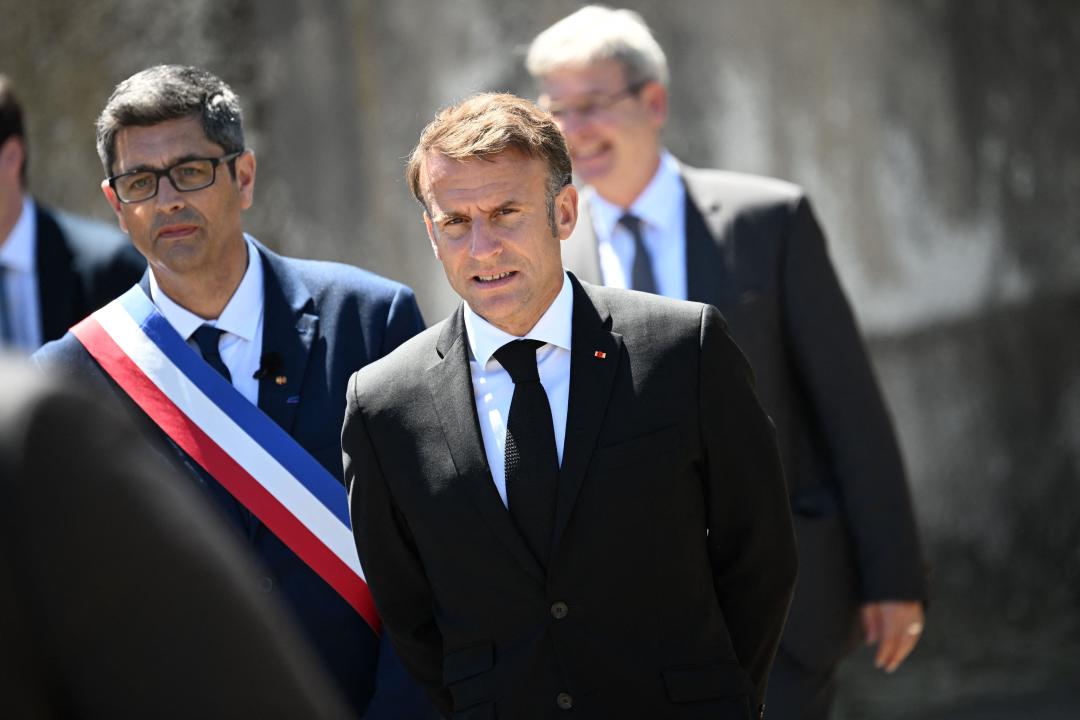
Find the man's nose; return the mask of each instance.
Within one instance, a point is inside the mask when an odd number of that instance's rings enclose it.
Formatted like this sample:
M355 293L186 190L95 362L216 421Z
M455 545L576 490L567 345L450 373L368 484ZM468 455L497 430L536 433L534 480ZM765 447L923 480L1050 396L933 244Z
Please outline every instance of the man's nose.
M496 254L501 250L502 244L497 232L487 223L480 223L473 224L470 240L470 255L476 259L486 259Z
M161 176L158 181L158 192L155 198L159 210L167 212L172 212L186 205L185 194L176 189L168 176Z

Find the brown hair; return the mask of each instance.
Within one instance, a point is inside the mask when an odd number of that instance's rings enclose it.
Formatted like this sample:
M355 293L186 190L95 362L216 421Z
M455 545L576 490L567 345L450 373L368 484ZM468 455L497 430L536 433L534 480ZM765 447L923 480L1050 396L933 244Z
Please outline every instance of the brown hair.
M508 93L480 93L454 105L442 109L424 129L407 163L406 178L414 197L427 209L420 185L421 167L427 155L434 152L451 159L490 158L508 150L516 150L530 157L542 159L548 166L548 205L552 216L554 199L561 189L571 183L571 162L564 137L549 114L528 101Z

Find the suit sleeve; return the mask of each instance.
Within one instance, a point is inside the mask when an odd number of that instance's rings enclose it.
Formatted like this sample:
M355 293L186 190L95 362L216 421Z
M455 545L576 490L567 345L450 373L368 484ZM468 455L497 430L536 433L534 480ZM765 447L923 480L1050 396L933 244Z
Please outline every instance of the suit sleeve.
M379 614L403 665L428 691L439 710L448 716L452 709L452 700L442 681L442 639L433 615L433 594L407 523L394 502L367 427L357 389L357 375L350 382L342 440L345 479L349 492L350 514L358 553Z
M893 428L854 317L826 252L825 239L805 196L793 203L783 265L784 305L794 362L829 453L833 475L855 546L863 601L926 599L925 576L903 464Z
M754 381L749 365L725 329L724 321L713 306L705 306L702 317L700 370L702 433L705 452L709 550L715 588L738 658L754 684L758 706L764 702L768 673L778 645L794 586L796 571L796 549L787 495L773 425L761 407L754 389Z
M423 330L425 325L413 291L406 287L400 287L392 298L387 318L387 325L380 357L387 355L404 342Z

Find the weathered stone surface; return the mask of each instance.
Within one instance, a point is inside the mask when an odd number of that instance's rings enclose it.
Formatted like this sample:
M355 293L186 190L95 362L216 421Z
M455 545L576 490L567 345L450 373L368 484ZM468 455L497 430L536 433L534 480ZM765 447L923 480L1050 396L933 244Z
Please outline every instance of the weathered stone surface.
M881 678L861 653L845 669L841 703L844 718L1006 717L1010 707L1051 714L1075 702L1080 653L1080 526L1073 517L1080 500L1080 341L1075 330L1080 310L1080 99L1074 75L1080 64L1080 6L1066 0L1033 3L930 0L688 1L664 4L634 0L669 52L675 82L667 141L675 153L697 164L775 175L806 185L829 234L834 259L864 326L900 431L934 576L934 597L925 643L894 678ZM231 82L244 99L250 140L259 157L258 192L247 224L259 237L287 252L352 261L415 285L430 322L454 305L401 175L405 157L436 108L480 89L532 93L519 52L536 32L578 6L569 0L534 3L517 0L312 0L190 0L172 5L131 0L96 0L92 3L0 0L0 68L13 76L30 111L34 191L60 206L109 218L97 189L101 174L93 149L92 122L115 82L156 61L204 64Z

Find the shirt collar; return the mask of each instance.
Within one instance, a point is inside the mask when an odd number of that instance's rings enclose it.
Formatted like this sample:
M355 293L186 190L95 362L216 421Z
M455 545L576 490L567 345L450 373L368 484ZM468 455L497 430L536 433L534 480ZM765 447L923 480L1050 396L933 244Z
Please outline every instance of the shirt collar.
M659 166L654 176L627 210L604 199L591 186L585 189L595 230L602 238L610 238L620 218L627 212L634 214L647 226L664 229L676 226L681 213L685 212L685 191L678 162L670 152L662 150Z
M36 268L36 217L35 204L29 196L24 196L20 216L7 238L0 246L0 267L27 273L33 273Z
M464 309L464 319L469 346L473 358L484 368L495 352L506 343L520 339L534 339L563 348L569 351L571 347L573 302L572 286L567 276L563 272L563 284L556 298L534 326L521 338L512 335L492 325L477 314L466 303Z
M240 283L220 315L216 320L207 321L177 304L160 289L152 269L150 273L151 299L169 322L183 338L188 339L202 324L208 324L248 341L253 341L263 314L264 298L263 270L258 251L250 236L244 234L248 252L247 267Z

